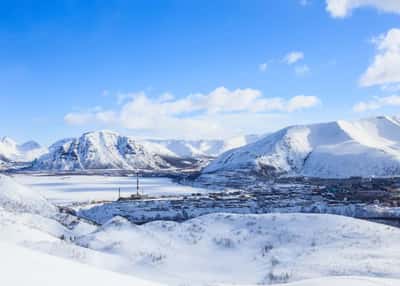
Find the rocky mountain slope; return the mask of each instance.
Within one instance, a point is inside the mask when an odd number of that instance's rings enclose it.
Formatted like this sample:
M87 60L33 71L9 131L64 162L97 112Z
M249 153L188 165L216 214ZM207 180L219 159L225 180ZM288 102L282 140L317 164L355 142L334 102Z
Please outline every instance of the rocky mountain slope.
M226 152L219 157L203 170L203 175L220 174L227 172L254 173L260 175L269 176L284 175L338 178L356 176L395 176L400 175L400 119L395 117L376 117L354 121L340 121L318 124L293 126L282 129L246 146Z
M122 136L117 133L110 131L97 131L93 132L84 133L81 137L61 140L49 147L49 153L45 154L34 162L32 168L36 170L73 170L96 169L121 169L130 170L141 169L158 170L174 168L185 164L172 152L160 145L153 143L149 143L143 144L130 137Z

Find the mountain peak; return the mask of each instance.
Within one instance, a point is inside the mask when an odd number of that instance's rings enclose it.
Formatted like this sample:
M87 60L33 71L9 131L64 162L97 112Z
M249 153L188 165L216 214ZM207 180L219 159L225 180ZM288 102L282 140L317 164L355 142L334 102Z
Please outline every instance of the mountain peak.
M20 150L27 151L33 150L36 149L42 148L40 144L35 141L31 140L29 141L28 141L20 145L19 146Z

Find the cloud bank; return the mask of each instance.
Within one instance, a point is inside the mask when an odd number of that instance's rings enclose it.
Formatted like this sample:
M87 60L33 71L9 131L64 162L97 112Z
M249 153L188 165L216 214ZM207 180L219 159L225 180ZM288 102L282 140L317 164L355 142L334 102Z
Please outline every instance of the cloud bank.
M390 96L374 97L372 100L359 102L352 109L356 112L363 112L372 110L376 110L385 107L393 107L400 106L400 96L396 95L392 95Z
M298 95L288 99L277 97L264 97L260 91L255 89L242 89L230 90L224 87L219 87L207 94L198 93L175 99L172 95L167 96L163 95L157 98L149 97L146 93L142 92L126 95L129 99L116 110L105 110L98 108L82 112L72 112L65 115L64 119L67 124L74 125L96 124L111 125L138 131L145 131L159 137L180 135L189 138L214 138L234 132L238 132L252 124L259 124L268 119L279 115L313 107L319 104L320 100L314 96Z
M400 0L326 0L326 9L330 14L333 18L343 18L350 15L353 10L358 8L367 7L372 7L384 12L388 12L400 14Z
M377 85L391 84L395 83L400 82L400 29L391 29L385 34L383 34L373 40L374 44L376 45L377 51L372 64L368 68L365 73L361 76L360 85L365 87Z

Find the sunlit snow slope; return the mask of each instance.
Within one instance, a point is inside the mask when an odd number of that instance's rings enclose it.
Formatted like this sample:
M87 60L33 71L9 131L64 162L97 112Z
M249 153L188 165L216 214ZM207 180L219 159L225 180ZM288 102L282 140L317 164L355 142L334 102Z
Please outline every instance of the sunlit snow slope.
M110 286L108 285L129 286L153 286L162 285L155 282L148 281L131 276L119 274L114 272L103 270L45 254L40 253L10 244L0 242L0 252L2 255L0 259L1 272L0 279L0 285L15 286L25 285L40 286L51 286L56 285L60 286L83 285ZM324 278L303 281L295 283L284 284L288 286L335 286L339 285L354 286L396 286L400 281L392 279L357 277L328 277Z
M210 173L228 171L255 172L265 175L302 175L318 177L330 177L334 178L356 176L389 176L400 175L400 120L395 117L378 117L354 121L339 121L319 124L292 126L273 133L252 144L226 152L204 169L204 173Z
M1 255L0 262L1 271L0 278L0 285L15 286L25 285L40 286L51 286L56 285L60 286L83 285L110 286L108 285L129 286L135 285L138 286L157 286L159 284L120 274L104 270L98 269L92 267L34 251L17 246L0 242L0 251Z

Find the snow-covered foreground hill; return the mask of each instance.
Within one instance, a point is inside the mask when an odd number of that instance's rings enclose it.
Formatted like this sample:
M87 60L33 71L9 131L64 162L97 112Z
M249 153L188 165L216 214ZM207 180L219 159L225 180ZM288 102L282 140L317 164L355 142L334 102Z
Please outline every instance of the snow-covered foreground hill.
M393 277L400 277L397 266L400 261L400 251L397 246L400 236L400 230L386 226L344 217L328 215L282 214L252 215L213 214L204 216L181 223L167 222L163 221L150 223L140 226L133 225L123 219L118 217L107 223L95 232L84 237L79 243L90 248L125 257L132 261L135 269L140 269L144 278L156 277L158 281L170 284L179 284L183 281L194 284L211 283L268 284L295 281L310 278L339 275L351 275Z
M163 285L157 283L148 281L134 277L120 274L95 268L52 256L40 253L10 244L0 242L0 252L3 256L0 259L1 272L0 279L0 285L17 286L23 285L42 286L51 286L56 285L60 286L83 285L110 286L108 285L131 286L152 286ZM393 286L398 285L399 281L390 279L383 279L360 277L331 277L321 279L309 280L286 285L291 286L335 286L339 285L356 286Z
M0 280L0 285L15 286L25 285L40 286L51 286L56 285L60 286L83 285L110 286L108 285L130 286L134 285L139 286L157 286L158 284L133 277L112 272L98 269L71 261L44 254L6 243L0 242L0 251L1 255L0 262L1 271Z
M303 281L296 285L340 285L398 285L400 281L392 280L400 277L398 266L400 262L400 229L345 217L328 215L284 214L252 215L215 214L200 217L181 223L158 221L139 226L130 223L122 217L116 217L101 226L96 226L69 215L59 213L57 208L42 198L37 193L19 185L10 178L0 175L0 254L0 285L62 285L81 284L90 280L90 284L119 283L123 285L149 285L159 283L166 285L208 285L269 284L300 281L307 278L318 279L313 281ZM128 274L133 277L127 277L111 273L106 270ZM68 261L46 255L48 254L72 260ZM355 276L359 277L327 278L333 276ZM82 265L77 262L97 267L97 269ZM385 279L374 279L370 277L380 277Z
M358 176L400 176L400 120L395 117L377 117L355 121L339 121L319 124L292 126L273 133L260 140L246 146L226 152L204 169L205 176L214 173L222 174L227 171L243 172L248 173L254 172L264 175L301 175L315 177L328 177L332 178Z

